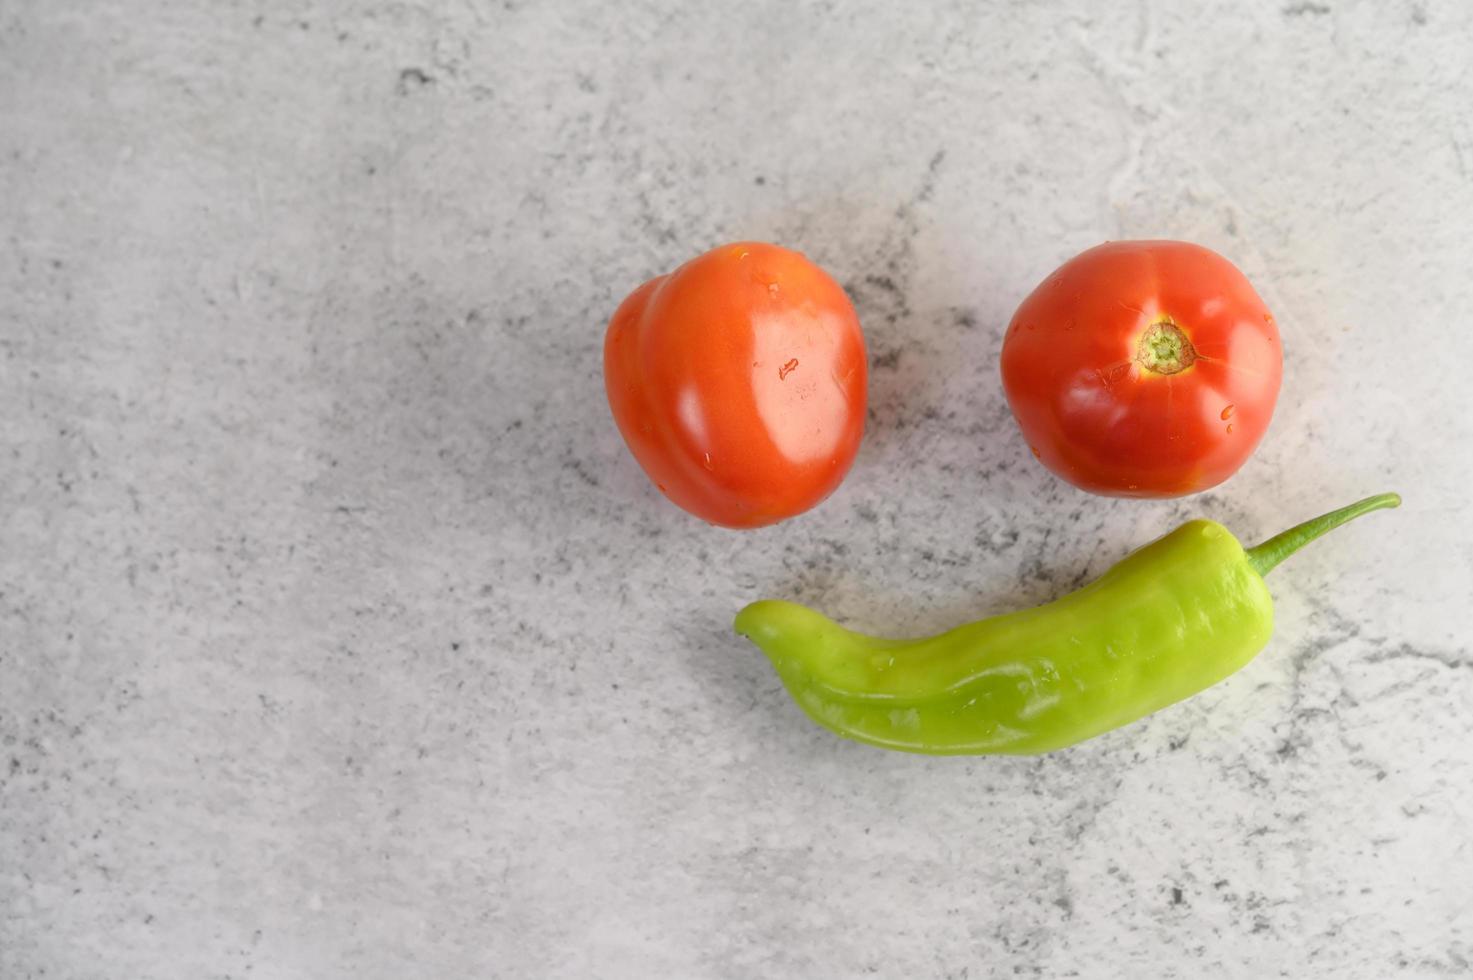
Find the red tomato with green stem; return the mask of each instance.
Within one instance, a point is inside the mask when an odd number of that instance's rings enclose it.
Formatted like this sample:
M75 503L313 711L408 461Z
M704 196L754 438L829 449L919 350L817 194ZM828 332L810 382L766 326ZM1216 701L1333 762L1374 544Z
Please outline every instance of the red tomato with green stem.
M769 244L742 242L718 247L637 288L614 313L604 341L605 384L612 414L631 452L661 492L682 508L713 524L742 529L770 524L808 510L835 490L851 466L862 438L867 398L867 355L858 319L842 288L802 254Z
M1226 480L1250 457L1269 425L1281 383L1282 351L1274 318L1242 273L1225 258L1199 245L1168 241L1109 242L1079 254L1055 271L1022 302L1008 327L1001 352L1001 371L1007 399L1034 455L1054 473L1086 491L1116 496L1171 497L1203 491Z

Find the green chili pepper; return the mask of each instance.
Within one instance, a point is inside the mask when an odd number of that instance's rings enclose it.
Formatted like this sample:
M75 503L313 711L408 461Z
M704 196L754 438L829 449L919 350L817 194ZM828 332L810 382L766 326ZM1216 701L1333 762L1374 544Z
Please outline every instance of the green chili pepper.
M1126 724L1209 687L1243 667L1265 646L1272 632L1272 601L1262 576L1294 552L1331 529L1369 511L1399 505L1397 494L1380 494L1306 522L1246 550L1226 528L1212 521L1194 520L1126 557L1092 584L1041 607L985 619L924 640L889 640L858 634L801 605L769 599L750 604L736 616L735 629L765 651L792 697L815 722L845 737L896 750L936 754L1039 753L1063 748Z

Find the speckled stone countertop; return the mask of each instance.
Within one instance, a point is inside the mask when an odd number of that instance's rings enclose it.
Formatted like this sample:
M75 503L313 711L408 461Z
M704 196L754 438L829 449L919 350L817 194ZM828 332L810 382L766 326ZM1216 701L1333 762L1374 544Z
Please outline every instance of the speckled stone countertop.
M1443 2L1141 3L1104 15L1098 3L252 2L21 2L0 8L0 978L824 977L1443 977L1473 971L1473 552L1465 506L1472 478L1473 5ZM1257 662L1207 694L1073 750L1041 758L917 758L843 742L803 719L760 654L729 631L734 610L757 596L796 597L862 629L910 636L1056 596L1189 516L1212 516L1252 541L1335 504L1390 488L1407 503L1336 533L1275 573L1277 635ZM631 287L718 243L747 237L802 248L849 289L870 343L872 416L856 468L835 497L778 528L738 534L692 521L659 497L622 446L601 393L601 339L608 315ZM1002 329L1017 302L1062 259L1103 239L1190 238L1239 263L1278 316L1287 355L1283 396L1262 450L1219 490L1175 502L1108 501L1063 486L1031 460L1003 401L995 369Z

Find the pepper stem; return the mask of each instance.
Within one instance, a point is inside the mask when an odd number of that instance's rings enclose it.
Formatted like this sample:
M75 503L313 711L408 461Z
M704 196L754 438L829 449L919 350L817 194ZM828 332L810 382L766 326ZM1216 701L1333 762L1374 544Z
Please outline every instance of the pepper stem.
M1351 520L1371 511L1399 506L1402 500L1397 493L1384 493L1369 497L1299 524L1246 551L1249 563L1260 576L1265 575L1285 559L1315 539Z

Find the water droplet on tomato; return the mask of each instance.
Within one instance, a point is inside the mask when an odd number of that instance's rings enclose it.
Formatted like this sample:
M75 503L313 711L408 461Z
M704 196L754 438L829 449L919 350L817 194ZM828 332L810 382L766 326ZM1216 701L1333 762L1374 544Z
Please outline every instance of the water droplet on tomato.
M709 471L714 469L712 458L710 453L704 453L704 467Z
M1227 420L1231 418L1235 410L1235 405L1230 403L1221 410L1220 417L1223 420Z

